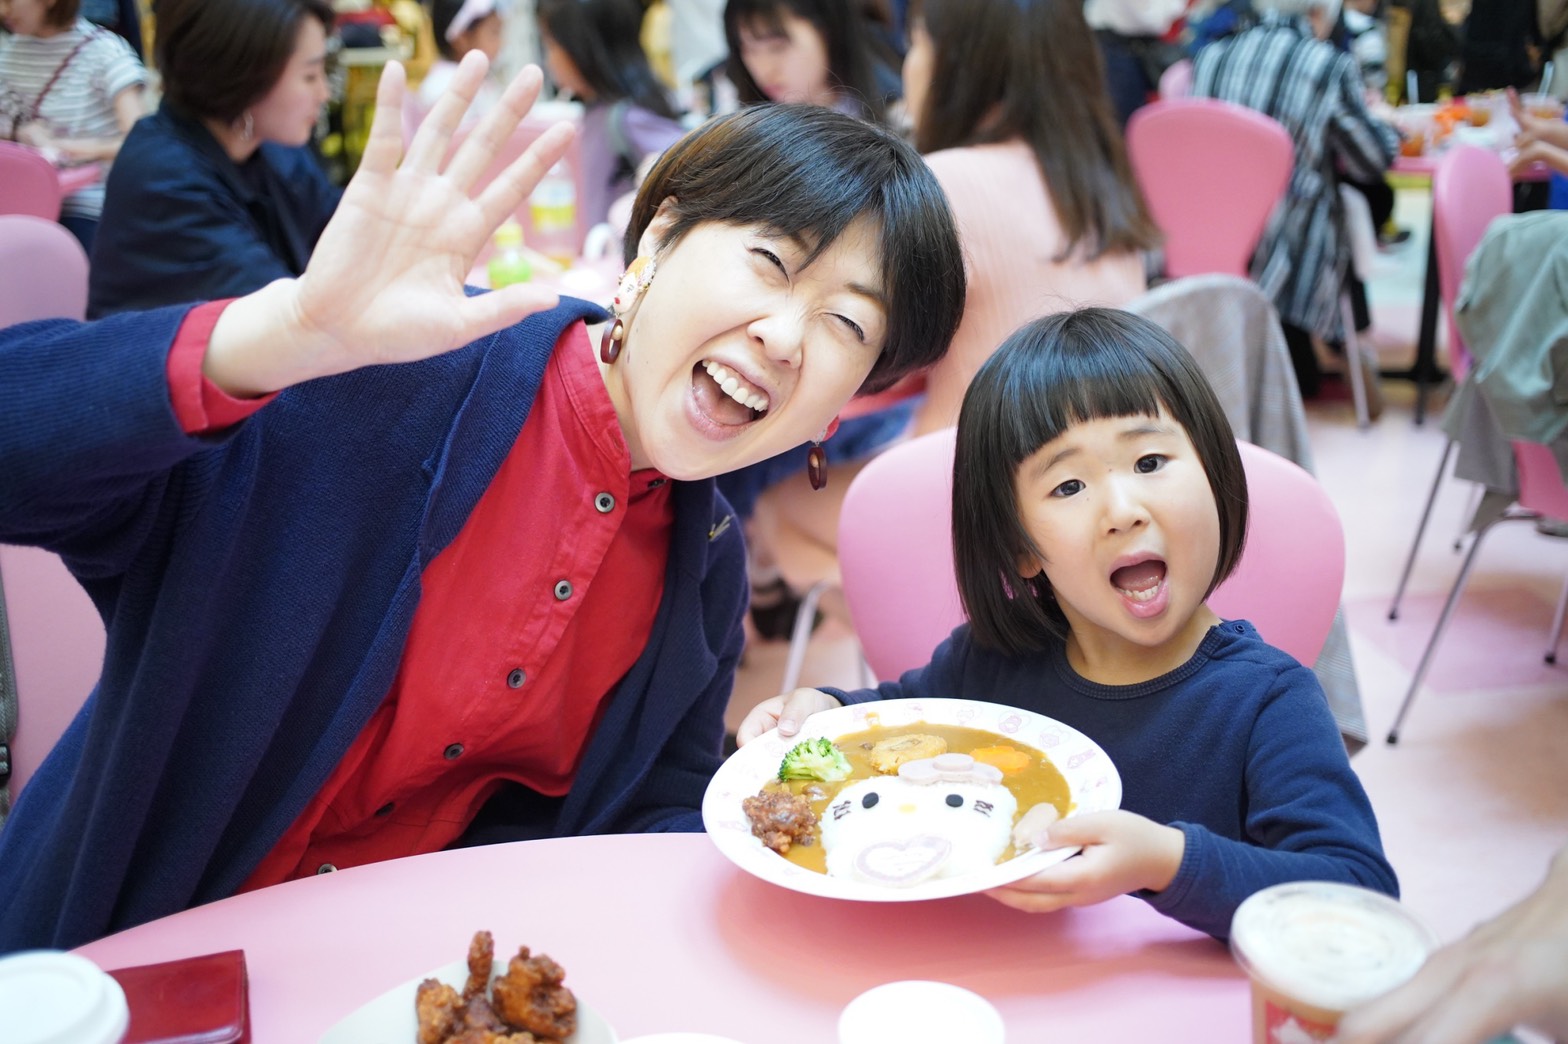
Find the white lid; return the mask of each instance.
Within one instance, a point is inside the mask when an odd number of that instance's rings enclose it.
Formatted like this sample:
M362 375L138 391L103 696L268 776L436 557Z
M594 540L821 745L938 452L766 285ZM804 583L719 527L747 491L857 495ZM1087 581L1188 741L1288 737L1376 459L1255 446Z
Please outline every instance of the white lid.
M1003 1044L1005 1031L1000 1013L980 995L955 985L936 981L908 980L884 984L859 995L843 1010L838 1023L838 1044L951 1044L957 1040L969 1044Z
M1437 942L1430 930L1395 900L1371 890L1346 884L1310 881L1276 885L1252 895L1238 907L1231 926L1231 948L1238 962L1250 975L1307 1005L1333 1011L1344 1011L1362 1001L1386 993L1414 975Z
M0 1021L7 1044L119 1044L128 1028L129 1014L126 999L118 982L87 959L74 954L55 951L24 951L0 959Z

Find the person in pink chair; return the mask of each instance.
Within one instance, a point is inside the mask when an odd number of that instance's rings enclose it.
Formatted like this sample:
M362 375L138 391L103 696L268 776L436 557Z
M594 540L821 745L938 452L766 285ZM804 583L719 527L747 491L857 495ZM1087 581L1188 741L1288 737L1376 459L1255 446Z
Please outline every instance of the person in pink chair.
M1398 894L1370 803L1352 768L1321 688L1311 670L1267 643L1247 621L1221 619L1206 603L1239 561L1248 523L1248 487L1237 444L1221 405L1191 355L1153 322L1120 310L1090 308L1037 319L1013 334L983 366L966 395L957 430L953 475L953 550L959 592L969 620L936 649L929 664L869 691L802 689L764 701L744 721L737 738L744 743L775 725L787 736L816 711L877 700L964 697L1028 709L1076 728L1104 747L1124 783L1121 809L1015 825L1015 844L1040 848L1082 846L1078 856L989 894L1009 905L1035 913L1092 904L1129 892L1190 927L1225 939L1238 904L1262 887L1293 880L1338 880Z
M122 38L79 17L80 0L2 0L0 12L10 36L0 37L0 136L38 149L58 164L112 163L127 133L142 114L146 72L139 58ZM104 201L104 186L99 180L66 196L59 219L90 253Z
M84 708L30 781L0 835L0 948L67 946L249 888L454 845L580 834L701 829L700 800L722 757L723 717L740 651L746 588L740 529L711 479L813 438L860 388L880 389L941 354L963 309L958 235L940 187L909 145L877 126L815 106L758 106L712 122L665 153L642 186L625 243L628 268L611 313L524 283L470 296L461 281L492 232L567 149L569 129L553 127L482 192L473 187L535 98L543 75L527 68L447 163L443 157L488 64L472 54L399 163L402 68L387 66L365 157L301 278L278 280L240 299L114 316L94 324L32 323L0 332L0 539L59 552L93 596L109 627L104 672Z

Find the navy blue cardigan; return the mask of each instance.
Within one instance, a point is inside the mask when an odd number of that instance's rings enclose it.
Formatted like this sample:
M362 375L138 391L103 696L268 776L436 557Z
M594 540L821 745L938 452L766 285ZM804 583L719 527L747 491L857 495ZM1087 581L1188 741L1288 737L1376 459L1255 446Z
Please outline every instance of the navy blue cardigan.
M164 102L158 111L138 121L127 136L110 170L90 268L88 314L91 319L126 310L144 310L173 304L241 296L280 278L301 274L324 227L334 213L343 192L329 181L312 151L265 142L245 164L237 166L203 124Z
M549 353L567 323L603 314L584 302L565 300L560 307L464 348L423 362L370 368L293 387L246 421L214 437L187 437L171 411L164 363L186 308L118 315L89 326L56 320L0 330L0 540L60 551L109 626L106 663L95 692L22 794L0 838L0 952L35 946L67 947L234 892L316 792L389 690L419 596L422 571L459 531L526 419ZM746 587L742 538L711 481L675 484L675 525L662 603L643 654L612 694L567 797L553 800L511 792L487 820L483 840L622 831L700 829L700 796L721 759L723 715L740 649Z

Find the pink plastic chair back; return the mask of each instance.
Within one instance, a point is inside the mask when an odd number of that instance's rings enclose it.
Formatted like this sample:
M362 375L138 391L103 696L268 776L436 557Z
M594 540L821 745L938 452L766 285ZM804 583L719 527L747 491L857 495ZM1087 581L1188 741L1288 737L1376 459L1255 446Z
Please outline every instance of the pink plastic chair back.
M1514 441L1512 446L1519 477L1518 504L1527 509L1556 520L1568 520L1568 490L1552 450L1547 446L1534 442Z
M839 523L839 560L843 591L866 662L878 678L889 679L928 662L934 649L965 619L956 586L951 545L952 464L956 429L943 429L896 446L873 459L854 480L845 495Z
M1165 272L1171 279L1209 272L1248 277L1250 259L1270 215L1284 195L1293 164L1294 149L1288 132L1274 119L1236 104L1205 98L1182 98L1156 101L1133 112L1126 129L1128 156L1156 223L1165 233Z
M1512 212L1512 183L1502 159L1493 151L1472 146L1458 146L1445 153L1432 177L1433 223L1438 271L1439 294L1443 302L1449 348L1449 364L1457 380L1465 378L1472 360L1454 321L1454 309L1463 279L1466 262L1482 238L1492 219Z
M1309 667L1318 659L1341 601L1345 566L1345 543L1341 520L1326 492L1312 475L1283 457L1243 441L1239 446L1248 481L1250 518L1246 543L1237 569L1210 597L1207 604L1223 618L1249 620L1267 641Z
M58 176L52 164L34 149L14 142L0 141L0 215L25 214L53 221L59 218L62 198Z
M1183 58L1168 66L1161 76L1158 85L1158 95L1160 99L1184 98L1190 95L1193 79L1193 62L1189 59Z
M58 222L28 215L0 215L0 327L44 318L85 318L88 292L88 258L76 238Z
M18 697L17 731L12 747L11 793L14 798L56 742L95 686L101 671L105 645L104 625L90 599L56 555L35 548L0 545L0 583L3 587Z
M956 429L942 430L893 447L869 463L847 491L838 528L843 592L867 663L879 679L891 679L928 662L934 649L965 619L957 591L951 547L951 478ZM1249 619L1265 639L1309 666L1315 662L1327 637L1340 601L1345 565L1345 547L1341 521L1326 493L1310 474L1284 458L1248 443L1238 443L1249 484L1251 524L1239 567L1208 601L1221 617Z

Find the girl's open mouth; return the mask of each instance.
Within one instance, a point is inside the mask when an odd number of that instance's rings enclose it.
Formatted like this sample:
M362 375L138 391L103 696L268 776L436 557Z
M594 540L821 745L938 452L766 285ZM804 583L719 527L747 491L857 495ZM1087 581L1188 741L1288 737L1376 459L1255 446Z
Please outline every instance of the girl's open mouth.
M1111 584L1123 599L1132 613L1137 616L1149 616L1156 615L1163 610L1168 599L1166 582L1167 568L1165 561L1155 558L1149 558L1114 570L1110 577Z

